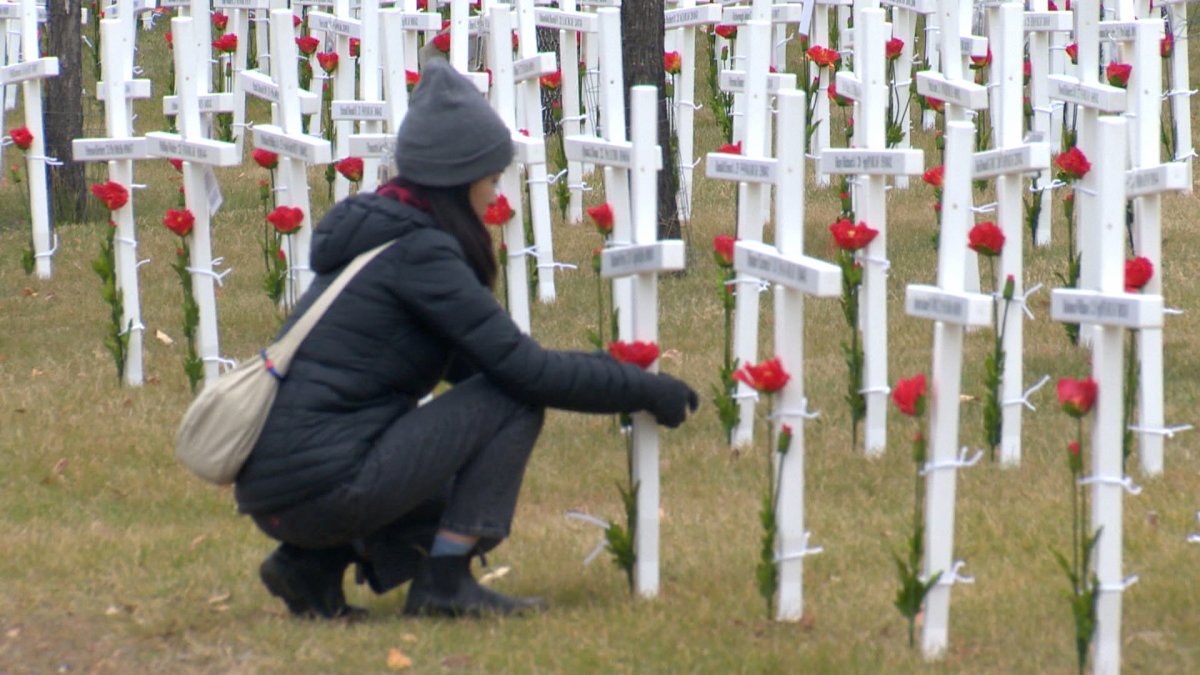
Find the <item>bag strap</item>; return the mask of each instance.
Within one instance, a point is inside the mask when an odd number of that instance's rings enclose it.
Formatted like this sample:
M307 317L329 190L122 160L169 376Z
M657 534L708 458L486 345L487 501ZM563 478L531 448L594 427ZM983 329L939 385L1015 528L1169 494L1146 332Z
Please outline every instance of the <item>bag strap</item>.
M261 352L262 357L267 361L267 367L279 379L285 376L291 360L300 345L346 286L357 274L357 273L395 241L391 240L355 257L320 295L317 299L297 320L284 336Z

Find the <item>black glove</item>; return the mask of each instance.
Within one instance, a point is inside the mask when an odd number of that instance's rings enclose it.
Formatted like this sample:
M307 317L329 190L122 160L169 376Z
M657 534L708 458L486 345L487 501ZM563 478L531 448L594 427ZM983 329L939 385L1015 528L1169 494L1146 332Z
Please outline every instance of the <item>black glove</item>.
M652 398L646 409L654 416L658 424L671 428L675 428L685 421L688 410L695 413L699 404L698 395L692 388L682 381L666 374L655 374L653 382L649 389Z

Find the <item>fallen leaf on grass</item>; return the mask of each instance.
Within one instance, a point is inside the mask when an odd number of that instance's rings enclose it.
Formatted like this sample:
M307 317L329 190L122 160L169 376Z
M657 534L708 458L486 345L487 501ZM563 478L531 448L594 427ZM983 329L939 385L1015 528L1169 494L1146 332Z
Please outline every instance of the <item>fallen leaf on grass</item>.
M392 648L388 650L387 661L387 667L391 670L399 671L411 668L413 664L412 660L400 650L396 648Z
M1157 511L1149 510L1146 514L1146 520L1148 525L1155 528L1157 527L1159 518Z
M24 287L21 292L21 295L25 297L36 297L38 294L33 288L29 287Z
M485 574L479 579L479 584L488 584L503 577L511 571L511 566L502 566Z
M453 669L470 667L472 660L469 655L462 654L448 657L442 660L440 664L443 668Z
M43 484L49 484L61 481L65 478L65 470L69 463L69 459L63 458L59 460L52 466L50 474L48 475L42 480Z
M145 383L149 385L157 385L161 383L161 381L158 377L152 376L146 377Z
M418 641L418 637L416 635L409 633L405 633L400 636L400 641L407 643L415 643Z
M973 402L977 400L977 397L967 394L960 394L960 402Z
M207 535L203 534L200 534L191 541L189 545L189 550L193 550L206 539Z
M30 378L35 378L40 377L46 374L45 371L35 368L31 370Z
M215 594L209 597L207 601L209 605L215 605L223 603L231 598L231 593L227 592Z
M7 357L3 355L0 355L0 363L4 363L7 361Z
M10 629L6 632L6 636L11 639L15 639L15 638L19 637L21 630L19 627Z
M174 341L171 337L160 329L156 329L155 336L159 341L168 346L173 345Z
M815 626L815 615L811 612L805 612L798 624L799 628L805 631L811 631Z
M105 615L110 616L116 616L124 614L130 614L134 612L135 607L127 604L111 604L105 611Z

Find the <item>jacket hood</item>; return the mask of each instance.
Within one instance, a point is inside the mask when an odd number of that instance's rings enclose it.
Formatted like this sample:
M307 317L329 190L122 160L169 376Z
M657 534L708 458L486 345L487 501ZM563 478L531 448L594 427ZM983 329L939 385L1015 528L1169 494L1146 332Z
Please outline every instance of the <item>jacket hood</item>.
M339 269L358 255L386 242L403 236L416 229L438 227L429 214L399 201L373 193L364 193L342 200L322 218L313 235L310 265L314 273L325 274Z

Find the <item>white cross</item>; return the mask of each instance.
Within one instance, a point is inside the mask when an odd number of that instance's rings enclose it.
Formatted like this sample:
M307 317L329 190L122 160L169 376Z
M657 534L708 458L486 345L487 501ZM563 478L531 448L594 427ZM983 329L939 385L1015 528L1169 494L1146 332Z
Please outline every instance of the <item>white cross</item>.
M1097 579L1094 673L1119 673L1121 660L1121 592L1127 584L1122 572L1123 527L1122 492L1130 484L1124 475L1122 442L1124 369L1123 330L1162 328L1162 295L1124 293L1126 174L1126 120L1107 116L1097 118L1091 132L1104 139L1104 153L1098 154L1089 175L1096 174L1091 184L1097 188L1092 220L1081 220L1088 238L1095 240L1095 258L1098 274L1084 279L1080 289L1054 289L1051 298L1051 316L1055 321L1093 325L1092 370L1099 391L1092 414L1091 451L1091 476L1084 478L1092 486L1091 532L1101 532L1094 551L1094 569ZM1082 73L1087 71L1082 40L1079 55ZM1083 14L1096 9L1093 3L1082 7Z
M601 256L601 275L606 278L623 277L632 283L628 328L623 326L619 334L620 340L654 342L658 340L658 302L657 273L681 270L685 265L684 243L680 240L657 241L657 175L661 167L661 151L657 143L657 88L649 86L635 86L630 90L632 119L629 169L632 173L632 229L627 225L624 234L633 236L625 239L613 229L618 241L631 241L628 245L617 245L606 249ZM636 593L644 597L655 597L659 589L659 441L657 425L650 413L640 412L633 415L633 439L632 484L637 486L637 515L634 543L636 557L634 580ZM619 11L611 9L600 10L603 36L608 26L619 21Z
M215 284L221 278L213 269L210 223L211 215L220 204L219 188L211 171L211 166L232 166L241 162L235 144L205 139L201 125L199 99L205 79L198 74L207 68L196 68L196 33L209 35L209 24L206 13L202 20L178 16L170 22L175 42L174 55L179 103L178 134L151 131L146 137L151 155L182 160L186 206L195 218L190 249L190 268L194 295L199 311L198 353L204 364L206 385L215 381L220 373L221 358L219 350L215 292Z
M332 95L334 100L342 102L352 101L355 97L355 69L349 53L350 38L359 39L361 43L365 37L369 41L373 39L365 35L364 22L351 17L349 0L334 0L334 14L311 10L308 16L310 29L324 32L333 37L334 51L338 56L338 67L332 75L318 74L315 79L322 77L332 78ZM353 132L354 116L340 115L334 118L334 156L339 160L349 157L349 137ZM349 195L350 183L342 174L336 173L334 179L334 199L339 201ZM364 177L369 173L364 164ZM374 167L377 174L378 164L373 161ZM377 95L378 84L374 87ZM376 3L375 14L378 8Z
M779 571L779 597L776 616L777 620L796 621L803 617L803 558L820 550L810 546L804 526L804 421L814 415L807 408L804 381L804 299L807 294L816 297L837 297L841 291L841 270L835 265L806 256L803 251L805 195L793 186L805 184L806 97L803 92L785 91L778 95L779 134L777 159L756 160L746 168L767 166L776 187L775 222L780 223L776 247L753 241L740 241L735 244L734 265L737 272L775 283L775 354L793 375L779 395L777 411L768 411L775 423L772 447L778 447L778 432L785 424L793 428L789 452L781 459L773 452L778 483L776 560Z
M1029 91L1033 115L1031 127L1035 138L1056 147L1060 144L1062 111L1062 104L1049 100L1048 77L1051 72L1058 72L1062 69L1061 37L1072 30L1072 14L1064 11L1047 11L1047 0L1032 0L1033 11L1024 13L1023 27L1028 36L1030 67L1031 71ZM1040 202L1034 245L1047 246L1051 243L1054 204L1048 196L1052 194L1053 174L1049 171L1042 171L1034 179L1034 184L1030 189L1034 199Z
M20 61L0 68L0 86L21 83L24 106L24 122L33 137L31 145L24 153L29 195L30 214L36 275L40 278L50 278L52 274L51 258L57 248L52 243L46 180L46 167L55 163L45 153L42 94L42 79L58 76L59 64L57 57L40 57L38 40L37 9L33 0L20 0Z
M887 222L885 184L887 176L914 175L922 173L924 161L923 151L913 149L885 149L887 84L884 51L889 31L884 22L883 9L861 10L855 23L856 37L855 74L839 71L836 82L838 93L856 101L855 149L824 149L820 155L820 168L825 173L854 175L858 177L854 188L857 219L880 232L863 251L865 261L858 322L863 334L863 392L866 402L864 446L868 455L882 454L886 443L886 422L888 399L886 298L887 294Z
M674 79L674 90L673 95L675 132L677 143L679 182L676 200L679 219L690 222L694 163L694 115L700 106L694 102L695 95L696 57L695 42L696 26L720 23L721 17L721 7L712 4L697 6L694 0L680 0L674 9L666 10L664 17L666 31L667 51L679 51L682 65L681 71Z

